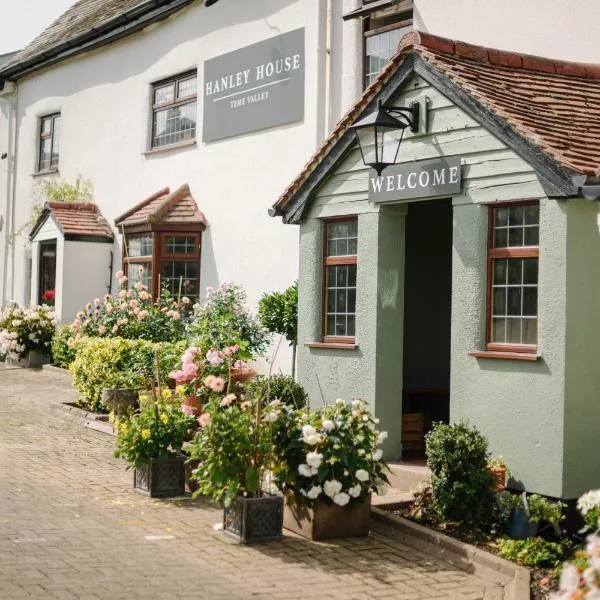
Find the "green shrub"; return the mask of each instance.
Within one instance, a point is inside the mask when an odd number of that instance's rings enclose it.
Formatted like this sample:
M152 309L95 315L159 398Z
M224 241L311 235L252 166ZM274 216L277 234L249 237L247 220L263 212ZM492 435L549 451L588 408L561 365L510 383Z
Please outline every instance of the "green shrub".
M75 387L79 395L79 404L84 408L97 412L105 411L100 402L102 388L127 387L136 389L151 387L152 381L156 379L156 370L155 357L158 350L159 362L159 376L163 382L167 381L167 374L178 366L186 346L185 342L170 343L166 342L154 343L143 340L128 340L120 338L82 338L75 343L76 357L69 367Z
M75 348L73 346L74 341L72 337L72 333L71 328L67 325L63 325L57 328L52 340L51 350L54 364L60 367L67 368L75 360L76 354Z
M434 503L433 510L440 519L450 521L468 521L477 526L483 526L490 522L494 513L495 497L492 486L492 476L487 467L489 457L487 440L477 429L461 422L453 425L438 423L426 437L426 449L427 463L432 473L431 480Z
M501 538L498 543L500 557L501 556L524 566L533 567L557 567L564 550L562 545L555 542L547 541L539 537L533 537L523 540L516 540L508 538Z
M250 393L264 401L278 399L283 403L298 409L304 408L307 404L308 396L304 388L291 377L291 376L280 374L271 377L269 383L269 378L264 376L255 377L250 386Z

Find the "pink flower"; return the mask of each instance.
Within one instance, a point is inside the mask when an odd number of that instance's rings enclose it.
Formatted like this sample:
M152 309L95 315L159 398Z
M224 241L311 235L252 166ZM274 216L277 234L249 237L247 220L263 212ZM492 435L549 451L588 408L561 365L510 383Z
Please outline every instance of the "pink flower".
M98 331L100 335L104 335L107 331L107 329L104 325L100 325L98 329Z
M181 317L180 313L176 311L172 311L172 314L170 315L173 320L179 320Z
M182 358L182 364L184 367L188 364L193 363L195 358L200 352L199 348L195 347L189 347L185 352Z
M117 333L118 329L118 325L114 325L112 329L112 333L114 334Z
M86 308L89 312L91 310L92 306L92 304L91 303L87 303Z
M183 296L185 297L182 297L181 302L186 305L191 303L191 300L187 297Z
M124 298L127 296L127 291L125 290L120 290L118 296L119 294L119 298L123 299Z
M236 395L234 394L227 394L222 400L220 404L221 407L229 407L236 399Z
M99 298L95 298L94 301L94 303L96 307L100 306L101 303Z
M247 363L246 362L241 360L238 360L234 362L233 367L237 369L243 369L247 367Z
M119 283L121 286L125 285L128 279L127 276L123 276L118 279Z
M215 367L219 366L223 363L223 359L220 352L216 350L209 350L206 355L206 359L211 365Z
M143 301L144 301L148 300L149 296L149 295L146 291L142 290L139 294L139 298Z
M139 307L137 307L133 309L133 314L137 316L141 312Z
M85 315L84 315L83 311L79 311L76 316L78 320L79 319L83 319Z
M111 300L111 296L108 294L107 293L104 297L104 300L106 303L110 301Z
M232 357L234 354L238 352L240 348L238 344L233 346L225 347L223 351L224 355L228 357Z
M133 296L133 291L131 290L127 290L126 294L127 298L132 298Z
M133 308L135 308L139 306L139 302L137 300L133 299L129 302L129 305Z
M173 379L178 383L186 383L189 381L188 376L184 371L180 370L174 370L168 374L169 379Z
M138 315L137 315L140 320L144 319L144 318L148 317L149 313L147 310L143 310L139 311Z
M198 418L198 422L201 427L203 427L207 426L210 422L211 421L210 414L206 412L205 412Z
M138 291L141 291L143 288L143 284L139 281L134 284L134 288Z
M182 411L186 416L190 416L195 415L197 409L194 407L184 404L180 406Z
M192 379L197 376L198 369L198 365L192 362L190 363L186 363L183 368L183 372L186 373L189 378Z
M117 279L121 279L124 275L124 274L123 270L119 270L116 274L115 276Z
M218 392L223 391L225 383L223 378L214 376L215 375L210 375L205 378L203 382L207 387L213 391Z
M108 303L107 305L106 303L106 311L109 315L110 314L113 312L113 308L112 304Z

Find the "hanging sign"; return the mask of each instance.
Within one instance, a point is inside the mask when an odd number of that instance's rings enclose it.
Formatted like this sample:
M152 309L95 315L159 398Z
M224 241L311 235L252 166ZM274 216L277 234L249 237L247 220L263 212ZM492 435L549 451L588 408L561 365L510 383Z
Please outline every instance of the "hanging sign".
M304 27L209 60L204 62L204 88L203 141L209 142L241 134L302 120L304 116L305 59L305 38Z
M382 202L413 199L417 198L455 195L461 193L461 157L450 157L392 165L386 168L379 177L374 169L369 172L369 201L376 203Z

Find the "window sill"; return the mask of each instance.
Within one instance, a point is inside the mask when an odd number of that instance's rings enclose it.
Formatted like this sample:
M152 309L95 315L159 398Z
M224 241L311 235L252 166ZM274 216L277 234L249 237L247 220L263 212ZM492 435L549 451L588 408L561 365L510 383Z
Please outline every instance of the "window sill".
M35 178L36 177L41 177L49 175L54 175L59 174L59 169L57 168L51 168L53 169L48 169L34 172L31 176Z
M151 149L141 153L145 156L151 156L168 152L174 150L181 149L197 145L196 139L192 139L177 143L163 146Z
M528 361L537 361L541 359L540 355L535 353L515 352L491 351L474 351L469 353L469 356L479 359L498 359Z
M356 350L359 346L355 343L351 343L317 342L308 342L304 344L307 348L326 349L351 350Z

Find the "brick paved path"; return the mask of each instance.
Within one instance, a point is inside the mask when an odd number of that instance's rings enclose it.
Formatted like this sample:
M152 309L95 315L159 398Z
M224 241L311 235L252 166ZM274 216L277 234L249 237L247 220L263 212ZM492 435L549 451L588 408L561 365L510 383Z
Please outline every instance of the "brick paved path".
M483 598L486 583L383 536L316 544L288 534L282 541L249 547L236 544L212 527L220 519L221 511L199 500L157 501L132 493L130 473L125 471L124 463L112 458L112 438L88 430L50 409L47 401L64 397L64 384L58 376L42 372L3 369L0 364L0 599L9 600L25 598L154 599L301 599L322 600Z

